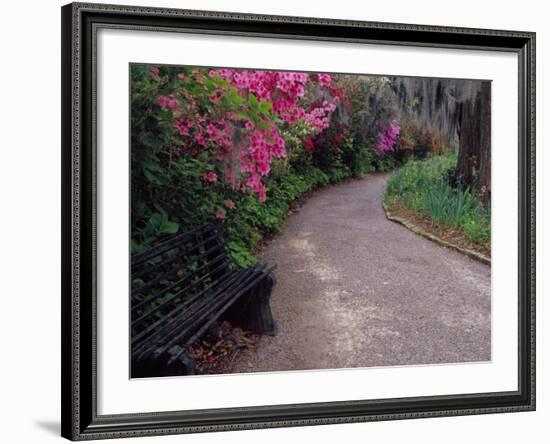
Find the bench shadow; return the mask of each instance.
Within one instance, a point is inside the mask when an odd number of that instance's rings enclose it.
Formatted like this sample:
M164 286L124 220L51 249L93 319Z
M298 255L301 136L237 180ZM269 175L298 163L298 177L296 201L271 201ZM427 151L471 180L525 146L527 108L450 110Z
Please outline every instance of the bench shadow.
M39 420L41 421L36 421L35 424L42 429L54 435L59 436L61 435L61 426L59 421L45 421Z

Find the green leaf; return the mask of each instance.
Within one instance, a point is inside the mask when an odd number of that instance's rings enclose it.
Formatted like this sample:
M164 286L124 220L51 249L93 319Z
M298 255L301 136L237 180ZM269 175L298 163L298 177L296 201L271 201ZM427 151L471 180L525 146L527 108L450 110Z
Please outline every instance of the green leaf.
M244 110L235 110L234 113L239 117L242 119L247 120L254 120L252 116L247 112Z
M272 108L272 103L270 102L265 102L263 101L259 103L260 112L261 111L264 115L268 115L271 112Z
M158 213L153 213L150 218L149 220L149 224L154 228L158 228L157 229L161 227L164 221L163 220L163 215Z
M258 110L258 102L256 98L253 94L250 93L248 96L248 101L251 107L256 110L257 108Z
M255 123L258 123L256 124L262 128L262 129L269 130L270 128L269 124L262 120L259 120ZM271 143L272 141L273 143L273 139L271 138L269 138Z
M162 233L167 234L174 234L178 232L179 228L179 224L175 222L170 221L164 222L162 228Z

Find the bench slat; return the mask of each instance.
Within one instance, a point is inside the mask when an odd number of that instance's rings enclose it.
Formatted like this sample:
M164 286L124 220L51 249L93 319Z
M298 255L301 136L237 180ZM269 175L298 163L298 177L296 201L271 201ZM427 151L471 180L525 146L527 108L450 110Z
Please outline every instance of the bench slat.
M217 263L226 259L228 255L226 251L222 251L219 255L214 258L209 262L202 265L195 270L187 274L159 292L158 293L154 293L148 296L143 300L133 304L132 311L135 311L147 303L164 296L166 294L172 290L180 286L197 275L204 271L208 271L208 268ZM156 277L151 281L135 290L132 291L132 298L149 290L152 288L162 280L178 273L166 273L161 276ZM180 265L176 270L195 264L195 259L194 261ZM217 249L210 251L210 253L214 253Z
M161 329L154 333L140 345L136 346L136 353L139 353L141 358L156 348L159 341L153 340L156 338L162 338L164 342L165 342L174 336L177 329L182 328L182 324L195 313L192 309L182 310L178 315L170 317L170 319ZM216 286L209 298L200 299L197 297L194 302L208 303L217 296L224 293L228 287L236 282L239 277L239 273L231 273L229 277L223 281L221 285ZM153 342L152 346L149 342ZM146 352L140 353L144 350Z
M207 225L185 233L184 233L157 245L144 252L132 256L131 262L132 268L133 268L154 257L162 254L174 247L173 246L181 243L184 241L192 239L195 236L217 229L211 225Z
M183 296L185 292L189 292L193 294L191 291L197 286L201 284L205 284L205 282L210 275L206 274L201 278L173 294L172 296L157 306L146 312L131 322L132 328L138 328L142 322L156 313L169 304L174 304L174 300ZM190 301L200 296L207 289L203 289L191 296L188 296L185 300L181 302L181 306L183 307L187 306ZM218 265L215 269L211 270L214 273L222 272L228 268L229 263L225 261ZM213 281L207 288L217 285L217 282ZM223 275L219 278L223 280ZM163 318L169 315L171 314L166 314Z
M232 282L231 286L223 291L223 297L219 297L211 304L205 303L201 305L199 312L190 313L190 317L194 315L197 317L176 333L177 326L171 330L172 331L164 336L172 338L168 341L161 346L157 348L156 353L161 355L174 346L185 341L186 345L189 341L188 335L193 335L192 331L206 324L210 325L222 315L225 309L221 310L221 308L230 306L240 295L254 284L257 278L261 277L257 269L248 269L239 275L237 280ZM215 317L209 318L215 311L217 313ZM186 350L188 345L183 348Z
M156 327L168 319L172 319L176 313L180 312L188 308L193 302L199 298L205 293L211 290L217 286L219 286L220 282L230 277L234 272L227 272L220 277L219 281L216 281L204 288L199 292L192 296L191 296L180 304L176 305L171 311L167 313L160 319L159 319L152 324L147 326L133 338L132 343L136 342L140 339L144 337L146 333L150 332ZM138 323L138 320L134 321ZM146 315L149 316L149 313Z
M139 266L134 267L132 271L132 279L138 279L149 273L153 272L160 268L178 260L181 260L181 257L189 253L184 249L184 244L179 244L161 254L165 254L172 250L178 251L179 254L176 254L158 263L152 265L148 268L145 267L146 262L139 264L145 268L138 270ZM214 234L209 237L205 239L199 244L193 247L193 249L214 240L218 237L217 234ZM217 248L224 248L221 245Z

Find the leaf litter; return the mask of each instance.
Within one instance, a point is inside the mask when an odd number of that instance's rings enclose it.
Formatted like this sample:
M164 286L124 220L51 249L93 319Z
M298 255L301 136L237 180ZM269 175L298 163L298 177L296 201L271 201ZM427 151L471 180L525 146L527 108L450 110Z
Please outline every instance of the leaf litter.
M259 336L250 331L243 330L239 327L234 326L227 321L223 321L221 324L211 329L201 340L190 346L188 350L195 360L195 374L201 374L220 373L226 371L230 371L231 364L235 358L242 349L254 349Z

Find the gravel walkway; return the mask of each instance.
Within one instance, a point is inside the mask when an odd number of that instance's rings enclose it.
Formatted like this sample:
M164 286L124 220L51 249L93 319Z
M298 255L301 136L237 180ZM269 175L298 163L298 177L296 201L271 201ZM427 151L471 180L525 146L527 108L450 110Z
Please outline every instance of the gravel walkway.
M490 267L425 239L386 219L381 204L387 174L379 174L320 190L315 193L296 214L290 216L283 231L271 241L263 255L267 263L277 263L277 284L272 295L272 308L278 329L275 337L262 336L255 349L240 353L233 362L230 372L271 371L486 361L491 359L491 318Z

